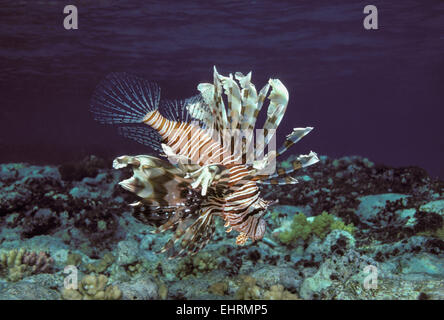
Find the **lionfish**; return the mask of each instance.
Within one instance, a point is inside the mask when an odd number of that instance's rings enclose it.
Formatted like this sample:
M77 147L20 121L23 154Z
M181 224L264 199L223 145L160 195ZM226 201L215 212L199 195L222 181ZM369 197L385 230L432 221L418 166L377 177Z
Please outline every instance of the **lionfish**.
M251 71L246 76L239 72L225 76L220 75L214 66L213 83L202 83L197 86L199 94L184 100L161 100L159 85L126 73L111 73L96 88L91 103L91 109L95 119L104 124L131 124L118 129L123 136L151 147L162 156L167 157L168 161L150 155L124 156L117 157L113 162L114 169L128 167L132 169L132 177L118 183L125 189L136 194L141 200L131 205L146 207L164 216L164 222L156 229L155 233L173 229L173 234L160 252L168 251L170 257L192 255L204 248L215 232L215 217L221 217L225 222L226 232L237 231L236 245L244 245L249 238L254 242L263 238L266 227L264 216L271 202L260 198L259 184L294 184L298 181L288 175L294 171L320 161L312 150L308 155L300 155L292 164L292 168L274 170L275 159L312 130L312 127L296 128L287 136L284 143L279 149L269 147L275 139L275 132L283 117L288 104L289 92L279 79L271 79L258 93L251 79ZM258 115L267 97L269 101L266 120L255 143L253 133ZM263 150L268 146L267 155ZM257 157L252 157L256 150Z

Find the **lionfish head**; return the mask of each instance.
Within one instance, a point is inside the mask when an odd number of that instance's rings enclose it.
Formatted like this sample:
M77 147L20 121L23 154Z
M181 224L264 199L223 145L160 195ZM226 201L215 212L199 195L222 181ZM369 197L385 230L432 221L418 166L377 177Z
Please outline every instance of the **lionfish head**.
M248 208L248 211L245 216L249 216L253 218L251 224L252 226L256 225L256 227L250 229L250 231L245 234L254 241L262 239L265 233L266 227L266 222L264 218L265 214L267 213L267 209L270 204L275 201L268 201L258 197L256 201Z

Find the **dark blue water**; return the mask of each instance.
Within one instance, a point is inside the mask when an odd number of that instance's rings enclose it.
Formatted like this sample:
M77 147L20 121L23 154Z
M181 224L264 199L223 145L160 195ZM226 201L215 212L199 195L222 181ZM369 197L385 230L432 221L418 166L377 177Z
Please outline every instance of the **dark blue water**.
M195 94L197 83L212 81L212 68L215 64L221 74L253 71L253 82L259 88L271 77L280 78L290 91L290 103L279 131L281 137L295 127L314 126L315 130L292 150L303 154L311 150L334 157L345 155L363 155L374 161L395 166L419 165L435 176L444 177L443 109L444 105L444 1L315 1L296 2L238 1L214 3L204 1L158 2L136 1L3 1L0 11L0 161L56 162L82 158L86 154L116 155L143 152L145 148L118 136L115 130L101 126L93 121L88 111L88 103L95 86L107 73L114 71L129 71L160 83L164 97L181 98ZM363 28L363 7L368 4L377 5L379 12L379 30L368 31ZM79 12L79 29L68 31L63 28L63 7L68 4L77 5Z

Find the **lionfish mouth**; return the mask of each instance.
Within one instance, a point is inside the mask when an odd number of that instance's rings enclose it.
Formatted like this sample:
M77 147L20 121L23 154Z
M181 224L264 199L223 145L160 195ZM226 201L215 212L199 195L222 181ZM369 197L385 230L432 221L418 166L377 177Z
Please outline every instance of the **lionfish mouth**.
M91 109L96 120L106 124L129 124L119 128L119 132L126 137L149 146L161 156L166 157L168 161L148 155L122 156L114 160L113 167L117 169L130 167L134 176L119 183L124 189L137 195L141 200L133 204L135 216L143 222L157 225L156 233L172 229L172 236L161 251L168 251L171 257L197 253L210 241L216 229L215 220L219 217L224 220L227 233L233 230L238 232L236 243L243 246L249 239L256 241L263 238L266 230L265 214L268 207L277 203L259 198L259 184L293 184L298 182L291 175L297 170L320 161L315 152L297 157L289 169L275 171L275 160L311 131L312 127L296 128L287 136L283 146L275 149L275 133L285 113L290 95L280 79L272 79L258 92L251 80L251 72L246 75L238 72L233 75L221 76L214 67L213 83L202 83L197 86L199 94L188 99L173 101L160 100L160 89L156 84L125 73L112 73L100 83L93 94ZM257 117L268 98L267 117L259 138L254 133ZM253 155L261 155L257 160Z

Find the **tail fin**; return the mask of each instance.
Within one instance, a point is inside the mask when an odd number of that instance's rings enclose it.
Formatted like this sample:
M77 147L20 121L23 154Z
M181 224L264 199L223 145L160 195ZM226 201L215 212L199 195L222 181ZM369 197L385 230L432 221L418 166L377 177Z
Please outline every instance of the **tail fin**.
M140 123L148 113L157 109L159 104L160 96L160 89L157 84L149 82L136 76L125 73L111 73L98 85L93 94L90 106L90 110L94 115L95 120L105 124L126 123Z

